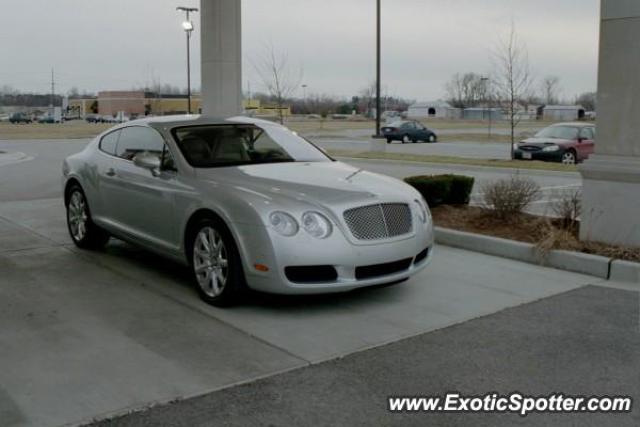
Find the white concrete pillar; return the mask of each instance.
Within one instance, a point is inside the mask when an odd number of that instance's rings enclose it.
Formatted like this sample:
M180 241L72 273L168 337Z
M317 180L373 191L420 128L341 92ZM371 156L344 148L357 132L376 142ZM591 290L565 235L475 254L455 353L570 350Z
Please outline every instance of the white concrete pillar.
M583 205L581 239L628 245L640 246L640 77L640 0L602 0L597 117L597 134L595 154L580 167L584 182Z
M202 104L203 114L222 118L236 115L242 113L242 65L241 32L241 0L201 0L201 70Z

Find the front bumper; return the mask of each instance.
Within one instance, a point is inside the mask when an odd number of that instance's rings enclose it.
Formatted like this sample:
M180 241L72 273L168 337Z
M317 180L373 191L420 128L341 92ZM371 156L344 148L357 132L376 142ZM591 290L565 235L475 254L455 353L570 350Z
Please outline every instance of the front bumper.
M559 162L562 160L562 156L565 151L566 150L560 149L554 152L534 151L526 151L518 149L514 151L514 158L518 160L533 160L555 162ZM531 158L525 158L525 154L531 154Z
M428 225L420 224L412 234L395 239L367 244L355 244L344 236L342 230L336 229L328 239L318 240L302 232L293 237L284 237L265 227L253 227L249 230L239 231L242 235L251 237L240 244L247 282L250 288L261 291L282 294L312 294L350 291L354 289L402 281L418 273L429 264L433 256L434 246L433 229L430 222ZM313 266L333 267L336 275L330 279L314 281L313 277L303 282L294 282L286 272L287 267L315 267ZM256 270L255 264L267 266L270 271L264 272ZM401 268L386 269L390 263L401 264Z

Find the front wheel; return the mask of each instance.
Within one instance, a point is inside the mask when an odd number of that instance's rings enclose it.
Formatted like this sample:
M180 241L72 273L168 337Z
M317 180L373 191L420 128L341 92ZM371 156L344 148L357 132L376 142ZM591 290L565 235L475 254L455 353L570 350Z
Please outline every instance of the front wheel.
M403 144L411 142L411 140L409 136L410 135L404 135L402 139L402 142Z
M566 165L575 165L577 161L576 153L571 150L569 150L562 154L561 162Z
M195 231L191 239L190 262L193 276L201 299L212 305L219 306L228 306L237 301L244 287L244 277L239 252L231 234L225 226L219 221L207 218L200 221L194 229Z
M430 134L432 135L429 135L428 140L429 143L435 143L437 139L435 135L434 134Z
M96 225L92 220L90 210L84 193L79 185L73 185L68 192L67 201L67 222L69 233L75 245L83 249L97 249L103 247L109 241L109 234Z

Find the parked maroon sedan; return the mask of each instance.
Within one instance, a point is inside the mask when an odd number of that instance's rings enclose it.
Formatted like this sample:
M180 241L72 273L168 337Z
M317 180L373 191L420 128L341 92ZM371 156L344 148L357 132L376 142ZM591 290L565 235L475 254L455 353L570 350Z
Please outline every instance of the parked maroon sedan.
M534 137L526 139L519 143L514 144L514 157L517 159L550 161L561 162L564 164L574 164L586 160L594 150L594 143L596 131L595 125L588 123L560 123L548 127L537 133Z

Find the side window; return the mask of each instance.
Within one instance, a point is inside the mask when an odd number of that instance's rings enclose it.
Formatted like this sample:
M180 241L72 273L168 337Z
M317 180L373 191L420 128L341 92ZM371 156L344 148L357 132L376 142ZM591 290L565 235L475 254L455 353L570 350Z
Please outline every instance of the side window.
M137 126L133 126L122 129L120 137L117 146L116 155L121 158L127 160L131 160L139 153L148 153L155 154L160 158L162 157L164 148L164 140L158 132L149 128Z
M116 149L120 133L120 130L117 130L106 135L102 138L99 144L100 150L108 154L112 155L116 155Z
M593 140L595 137L594 133L592 128L588 127L586 127L582 129L581 134L580 136L588 140Z

